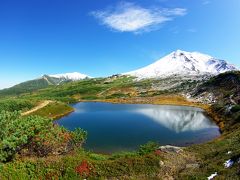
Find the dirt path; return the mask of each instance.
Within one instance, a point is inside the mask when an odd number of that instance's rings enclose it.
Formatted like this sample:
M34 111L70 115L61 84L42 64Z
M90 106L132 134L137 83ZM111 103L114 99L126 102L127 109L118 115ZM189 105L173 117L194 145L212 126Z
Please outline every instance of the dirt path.
M32 113L46 106L52 102L54 102L50 100L46 100L42 102L42 103L30 110L22 113L21 115L24 116Z
M102 95L111 89L113 88L111 86L110 88L106 88L108 89L101 91L103 92L101 92L97 94L101 96Z

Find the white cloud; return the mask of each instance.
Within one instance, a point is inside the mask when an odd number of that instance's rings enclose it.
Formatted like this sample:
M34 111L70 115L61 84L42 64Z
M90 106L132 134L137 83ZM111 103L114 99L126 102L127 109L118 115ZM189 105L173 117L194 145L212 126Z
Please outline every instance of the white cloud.
M102 11L95 11L91 13L91 14L99 20L104 25L114 30L122 32L131 32L138 33L144 31L149 31L153 30L158 29L159 26L168 21L172 21L175 17L180 16L184 16L186 13L186 9L180 8L167 9L165 8L155 8L157 7L150 8L146 8L136 5L132 3L122 2L115 7Z

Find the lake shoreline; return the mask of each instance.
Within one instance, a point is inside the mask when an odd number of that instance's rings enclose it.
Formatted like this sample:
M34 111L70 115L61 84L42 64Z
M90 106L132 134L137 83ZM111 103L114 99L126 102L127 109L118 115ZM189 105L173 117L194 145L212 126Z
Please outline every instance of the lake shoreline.
M104 142L107 140L101 139L101 136L108 136L112 131L107 130L101 135L99 140L94 139L98 136L99 130L93 129L95 126L91 125L101 122L98 120L104 120L97 126L101 129L111 126L115 127L117 122L120 133L116 134L121 134L120 132L125 132L130 139L129 142L135 142L135 136L131 135L132 133L125 130L128 127L134 128L138 132L149 132L141 139L148 139L147 141L141 140L139 144L143 144L149 141L157 141L163 145L185 146L184 147L208 142L221 136L220 130L216 123L206 116L206 118L214 124L216 130L212 131L204 130L204 128L209 128L206 123L205 120L203 121L202 117L191 113L197 112L205 115L204 110L198 107L188 106L171 105L142 103L123 103L115 102L115 103L99 101L81 101L71 106L76 110L76 112L60 119L56 121L56 123L70 130L79 127L87 131L92 135L89 142ZM149 123L145 124L147 120L140 116L148 117L150 121L150 127L152 127L152 123L156 123L156 127L160 128L159 130L147 128ZM133 111L139 113L138 121L134 116L130 115ZM192 125L201 123L205 126L199 129ZM161 138L166 136L161 134L167 132L173 135L169 135L170 139L166 138ZM128 124L129 118L137 125L134 127L132 123ZM122 144L124 148L133 146L125 143ZM190 133L192 138L187 138L186 133ZM116 120L113 124L110 120L114 118ZM119 139L118 135L114 135L115 131L112 135ZM144 122L146 129L142 129ZM196 135L201 132L205 135ZM172 118L167 114L172 113ZM154 114L151 115L152 110L154 110ZM103 110L106 116L101 113ZM156 133L159 135L152 135ZM89 146L90 149L94 147ZM84 113L78 113L79 111ZM124 142L126 140L120 140ZM136 145L137 148L140 145ZM113 108L114 111L110 110ZM197 139L193 137L198 137ZM116 111L117 117L115 114ZM81 121L77 120L81 119Z
M204 113L215 122L218 125L221 135L224 131L224 120L219 117L212 109L210 104L204 104L199 102L191 101L190 101L185 98L181 96L158 96L156 97L146 97L128 98L108 99L85 100L80 99L75 103L86 102L103 102L117 104L142 104L161 105L172 105L181 106L194 107L202 109L205 111Z

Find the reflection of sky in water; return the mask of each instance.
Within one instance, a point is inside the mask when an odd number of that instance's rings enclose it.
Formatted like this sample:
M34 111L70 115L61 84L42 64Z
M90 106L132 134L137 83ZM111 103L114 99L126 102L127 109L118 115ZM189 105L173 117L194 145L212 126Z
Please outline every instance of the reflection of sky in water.
M167 144L180 145L199 143L211 140L219 135L218 127L205 116L203 110L198 108L182 106L151 105L147 104L120 104L86 102L82 103L74 104L75 111L67 116L55 122L71 130L72 130L78 127L82 128L88 132L87 141L85 145L87 149L99 152L114 152L122 150L131 150L135 149L140 145L147 143L149 141L156 141L163 145Z
M200 109L196 108L187 107L167 106L155 106L157 107L145 108L138 108L137 107L136 112L140 113L149 117L156 122L167 127L167 128L176 132L193 131L210 128L217 126L209 120Z
M170 130L177 132L194 131L210 128L216 127L216 125L212 122L204 115L204 111L202 109L193 107L181 106L160 105L138 104L122 104L100 103L94 103L90 104L82 103L78 103L80 104L74 105L75 109L75 114L94 112L94 113L99 112L106 113L110 111L120 111L131 112L144 115L148 117L152 120L159 124L164 126ZM101 104L100 106L96 106L97 104Z

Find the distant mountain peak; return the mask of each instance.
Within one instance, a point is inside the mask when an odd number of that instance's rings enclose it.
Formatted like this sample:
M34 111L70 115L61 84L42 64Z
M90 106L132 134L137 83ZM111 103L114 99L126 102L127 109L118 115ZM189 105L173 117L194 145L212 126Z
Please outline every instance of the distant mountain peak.
M71 73L59 74L51 75L47 75L50 77L63 79L75 81L80 80L87 78L92 78L89 76L78 72L75 72Z
M197 52L189 52L181 50L177 50L147 66L137 70L125 73L123 74L126 75L130 75L135 76L141 79L146 78L158 78L165 77L173 75L185 76L188 75L203 75L207 74L212 75L216 75L224 72L236 70L238 69L234 66L228 63L224 60L220 60L213 57L209 55Z
M50 86L58 85L69 82L74 81L83 80L81 79L91 78L91 77L84 74L78 73L79 72L75 72L73 73L59 74L51 75L47 75L45 74L40 77L39 78L23 82L12 87L2 90L2 92L3 94L14 95L28 92L32 92L37 90L46 88ZM1 92L0 94L1 96Z

